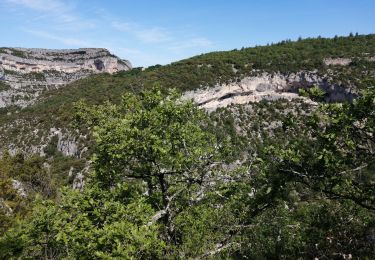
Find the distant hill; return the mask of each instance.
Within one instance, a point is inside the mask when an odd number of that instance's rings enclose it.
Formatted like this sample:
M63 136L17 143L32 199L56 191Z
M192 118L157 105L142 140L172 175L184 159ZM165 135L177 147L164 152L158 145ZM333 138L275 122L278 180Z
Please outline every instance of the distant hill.
M119 58L111 54L105 49L92 48L76 49L63 49L59 50L43 49L11 48L0 48L0 67L2 72L1 79L3 87L0 90L0 107L5 107L14 105L24 107L32 104L36 97L47 90L59 88L78 79L81 79L96 73L113 73L128 70L132 68L130 62Z
M62 258L191 258L310 259L314 258L350 259L355 258L374 259L375 215L374 107L375 93L375 35L350 35L349 37L321 38L281 42L273 45L204 54L164 66L158 65L147 68L136 68L101 49L87 49L56 51L35 49L3 48L1 53L4 76L0 75L0 137L0 259L37 257ZM173 88L182 94L164 97ZM180 100L194 100L199 108L190 103L185 103Z
M365 85L365 81L375 76L375 34L344 37L306 39L295 41L284 41L271 45L204 54L164 66L158 65L147 68L132 68L127 62L123 62L103 49L83 49L59 52L51 51L3 48L0 50L4 67L4 56L17 62L32 57L33 63L57 65L65 76L82 65L82 79L77 80L61 88L38 92L38 97L33 104L21 109L15 105L0 108L0 150L8 149L14 152L20 149L29 153L44 153L45 147L51 145L64 154L76 158L83 156L89 142L72 131L69 125L72 119L74 102L83 99L92 104L98 104L107 100L118 102L124 92L138 92L143 89L158 85L163 89L176 88L188 98L192 98L205 107L213 111L219 107L225 107L232 104L244 104L255 101L299 98L299 89L307 90L314 86L321 88L326 93L321 101L331 102L354 98ZM40 69L36 72L30 72L30 65L18 65L14 68L20 81L25 80L32 75L36 77L35 82L40 82L38 78L50 78L49 72ZM0 84L0 96L10 91L6 81ZM8 80L10 67L8 61L6 69ZM100 59L103 61L103 67L95 62ZM25 66L25 73L21 73L22 66ZM66 69L57 64L66 64ZM31 91L34 87L23 88ZM80 62L84 57L88 57L84 62ZM101 74L96 72L111 72ZM81 65L71 65L76 63Z

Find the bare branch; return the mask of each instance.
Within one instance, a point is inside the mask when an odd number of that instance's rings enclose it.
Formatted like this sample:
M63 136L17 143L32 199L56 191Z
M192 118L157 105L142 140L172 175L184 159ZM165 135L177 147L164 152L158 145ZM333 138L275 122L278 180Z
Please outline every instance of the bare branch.
M216 244L215 248L212 250L207 252L200 256L195 258L196 260L201 259L208 258L206 257L211 257L221 252L222 251L234 246L238 246L241 244L234 242L230 242L226 244L220 243Z

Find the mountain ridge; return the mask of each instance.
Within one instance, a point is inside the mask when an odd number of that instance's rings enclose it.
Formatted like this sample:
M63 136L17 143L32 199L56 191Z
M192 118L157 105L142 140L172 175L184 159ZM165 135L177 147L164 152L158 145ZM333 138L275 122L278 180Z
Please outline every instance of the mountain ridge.
M293 42L287 41L268 46L262 46L222 52L216 52L200 55L164 66L152 66L146 69L140 68L109 74L95 74L68 84L64 88L52 89L41 94L34 105L21 109L13 106L0 109L0 142L2 149L8 149L14 152L18 149L25 151L39 153L47 146L57 129L61 140L56 143L56 147L64 141L71 143L78 139L72 137L72 130L68 128L74 111L73 104L82 98L91 104L99 104L105 101L120 102L122 93L131 92L137 92L158 85L163 89L177 88L181 93L193 93L192 99L199 98L199 94L208 89L208 95L215 97L219 104L213 107L223 107L222 104L236 104L236 96L240 97L241 103L264 99L273 100L273 96L293 95L294 98L300 98L299 90L308 90L316 85L324 91L323 101L331 101L350 100L357 95L361 88L365 87L364 80L374 75L375 63L371 57L375 57L375 35L360 35L347 37L306 39ZM254 81L266 73L267 77L261 82L261 86L249 84L249 88L252 92L241 90L241 84ZM76 156L87 146L83 143L82 146L76 145L77 149ZM210 93L216 89L220 89L223 93L217 96ZM274 90L268 99L265 89ZM237 86L234 90L230 88L226 90L227 86ZM263 98L258 99L252 94L258 94ZM273 78L282 78L282 84Z
M311 259L330 258L335 259L374 258L375 217L374 174L375 76L375 35L358 35L329 39L320 38L281 42L273 45L204 54L164 66L160 65L111 73L93 73L64 86L45 90L28 106L7 106L0 109L0 258L8 259L29 257L44 258L49 250L51 259L80 258L190 258ZM46 72L35 72L33 80L20 76L27 83L37 81ZM139 245L150 245L144 256ZM7 85L0 85L0 92L6 92Z
M2 79L2 83L8 86L5 92L0 90L0 107L5 107L13 105L25 107L33 103L38 96L45 91L50 89L59 88L76 80L81 79L93 74L102 73L108 73L112 74L121 71L129 70L133 67L130 62L119 58L103 48L58 49L24 48L10 48L4 47L0 49L0 67L3 72Z

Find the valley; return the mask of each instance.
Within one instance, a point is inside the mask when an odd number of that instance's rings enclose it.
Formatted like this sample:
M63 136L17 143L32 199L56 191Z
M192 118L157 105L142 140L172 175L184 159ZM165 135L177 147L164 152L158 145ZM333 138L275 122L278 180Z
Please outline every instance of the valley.
M30 255L40 258L49 253L49 259L76 258L133 258L160 259L192 258L197 259L226 258L309 259L314 257L328 259L350 254L357 259L374 257L374 154L375 34L327 38L310 38L293 41L288 40L270 45L207 53L162 66L136 67L102 49L91 48L63 50L0 48L0 65L5 73L0 85L0 258L9 259L24 258Z

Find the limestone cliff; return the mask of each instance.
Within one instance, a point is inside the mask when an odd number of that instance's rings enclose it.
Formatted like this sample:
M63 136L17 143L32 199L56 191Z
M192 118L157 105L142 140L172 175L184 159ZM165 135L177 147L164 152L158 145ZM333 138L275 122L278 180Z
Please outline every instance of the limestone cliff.
M263 73L253 76L246 77L239 81L228 84L220 85L210 88L194 90L184 93L183 99L188 100L192 100L200 106L210 112L222 107L226 107L233 104L245 104L251 102L258 102L262 100L272 100L285 99L289 100L302 98L305 102L312 103L310 99L303 98L298 95L298 89L303 88L308 88L314 86L318 86L326 92L325 102L341 102L347 100L352 100L356 95L351 88L344 87L334 84L329 84L329 77L322 77L313 72L302 71L297 73L292 73L287 75L279 73Z
M78 79L83 78L95 73L113 73L131 69L131 65L129 61L121 59L111 54L108 50L100 48L65 49L61 50L41 49L13 48L0 48L0 59L1 83L4 87L0 87L0 108L15 105L24 107L32 103L39 94L45 90L53 88L58 88Z

